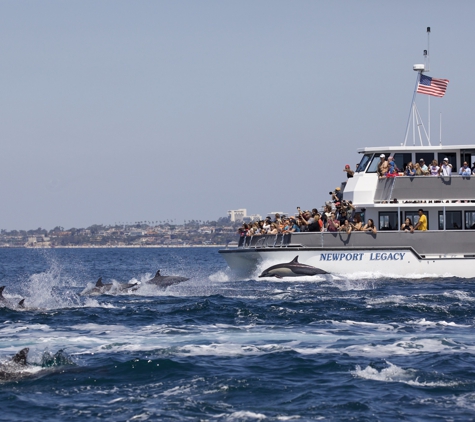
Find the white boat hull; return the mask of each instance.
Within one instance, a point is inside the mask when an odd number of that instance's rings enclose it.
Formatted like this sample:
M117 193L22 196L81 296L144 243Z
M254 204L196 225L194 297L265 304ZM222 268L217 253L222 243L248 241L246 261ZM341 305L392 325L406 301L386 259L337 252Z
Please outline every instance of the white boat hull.
M447 233L434 231L421 233L397 233L381 232L374 236L363 233L356 233L349 235L324 233L320 234L304 234L294 235L288 239L288 245L258 247L265 243L259 240L251 242L247 246L220 251L232 270L247 277L257 277L265 269L272 265L287 263L291 261L298 255L300 263L312 266L335 275L363 274L393 277L447 277L454 276L466 278L474 277L475 269L475 254L472 250L474 232ZM453 253L447 254L444 250L449 244Z

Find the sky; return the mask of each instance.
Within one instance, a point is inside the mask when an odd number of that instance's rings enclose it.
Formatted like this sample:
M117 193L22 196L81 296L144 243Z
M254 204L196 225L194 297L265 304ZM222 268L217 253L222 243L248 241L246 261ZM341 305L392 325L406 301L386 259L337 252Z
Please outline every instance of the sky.
M321 206L344 178L345 163L353 168L360 158L355 149L367 146L399 145L403 141L416 79L412 64L424 62L422 53L427 47L426 27L430 26L430 76L450 80L445 98L431 100L432 134L438 138L439 117L442 112L443 144L474 143L475 123L473 112L475 46L475 1L306 1L216 1L181 0L173 1L5 0L0 3L0 143L0 229L77 228L93 225L171 220L181 225L184 220L212 220L226 216L229 209L247 208L248 213L265 215L272 211L294 212L297 206L306 209ZM420 109L424 117L425 95Z

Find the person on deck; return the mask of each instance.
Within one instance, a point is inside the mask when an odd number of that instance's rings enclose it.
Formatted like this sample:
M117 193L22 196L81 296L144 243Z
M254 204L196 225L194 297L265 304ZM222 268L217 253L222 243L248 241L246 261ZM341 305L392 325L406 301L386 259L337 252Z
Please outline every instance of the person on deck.
M378 176L381 177L385 177L387 172L388 172L388 163L385 159L385 154L381 154L380 157L380 162L378 163L377 172Z
M461 167L459 171L459 175L466 176L470 176L472 172L471 170L472 169L468 167L468 163L466 162L464 162L462 167Z
M440 168L440 174L443 176L447 176L445 177L451 176L452 172L452 166L449 162L448 158L444 158L443 163Z
M347 219L345 219L343 224L340 225L339 230L340 231L344 231L348 234L350 234L352 230L352 227Z
M308 225L308 228L309 232L318 232L322 231L323 227L323 222L319 213L316 213L314 217L314 221Z
M411 162L413 161L409 162L407 166L406 165L405 175L408 176L415 176L416 174L416 172L413 163Z
M414 230L425 231L427 231L427 218L424 213L422 209L419 209L418 212L419 216L419 220L417 224L414 226Z
M397 176L399 172L399 170L397 167L393 156L390 156L388 159L388 171L386 175L386 176L391 177Z
M440 171L440 167L438 165L436 160L433 160L430 167L429 168L430 176L438 176Z
M424 176L429 174L429 170L426 164L425 165L425 161L422 157L419 161L419 163L421 170Z
M334 192L331 193L333 202L336 203L341 203L341 202L343 198L343 194L340 187L336 187Z
M354 223L351 223L351 225L354 231L361 231L363 230L363 226L360 215L359 214L355 214L357 215L354 218Z
M331 215L327 222L327 231L332 232L336 232L338 229L339 225L340 225L335 213L336 212L331 212Z
M347 173L347 179L352 178L354 176L354 172L355 171L351 170L350 165L346 164L348 165L345 165L345 167L343 171Z
M423 174L422 170L419 163L415 163L414 169L416 177L417 176L422 176Z
M414 230L414 226L413 228L412 222L410 218L406 218L405 222L401 225L401 230L407 232L413 232Z
M368 223L363 227L363 231L365 231L373 233L377 233L377 230L372 219L368 219Z

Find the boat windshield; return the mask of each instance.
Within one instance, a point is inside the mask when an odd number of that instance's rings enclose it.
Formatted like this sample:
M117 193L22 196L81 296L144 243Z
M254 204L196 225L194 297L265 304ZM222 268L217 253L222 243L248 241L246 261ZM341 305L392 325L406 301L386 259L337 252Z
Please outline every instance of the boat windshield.
M356 172L364 172L373 154L365 154L362 158L358 166L357 167Z

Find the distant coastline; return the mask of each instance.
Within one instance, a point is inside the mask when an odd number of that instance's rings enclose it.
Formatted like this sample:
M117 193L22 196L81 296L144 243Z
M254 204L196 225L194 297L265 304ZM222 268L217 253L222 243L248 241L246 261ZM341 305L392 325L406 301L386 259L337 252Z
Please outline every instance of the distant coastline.
M86 228L72 228L68 229L58 226L51 230L39 228L34 230L0 230L0 248L25 248L38 249L61 248L157 248L210 247L222 247L237 239L237 231L242 221L232 221L228 216L214 221L204 221L190 220L182 224L174 224L170 222L139 222L127 225L119 224L105 226L96 224Z

